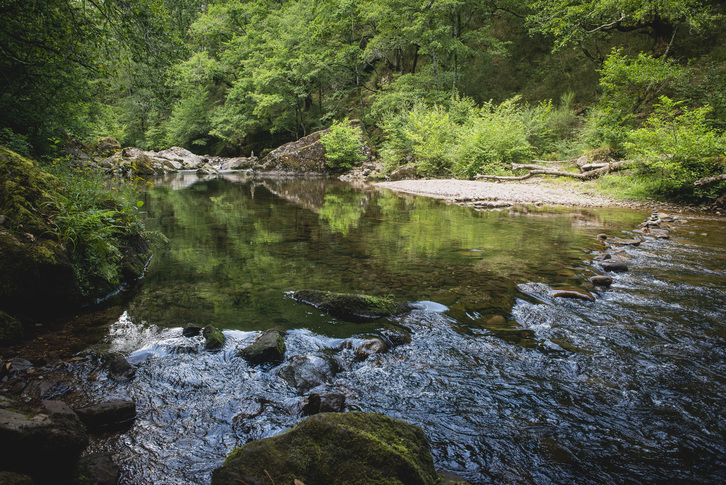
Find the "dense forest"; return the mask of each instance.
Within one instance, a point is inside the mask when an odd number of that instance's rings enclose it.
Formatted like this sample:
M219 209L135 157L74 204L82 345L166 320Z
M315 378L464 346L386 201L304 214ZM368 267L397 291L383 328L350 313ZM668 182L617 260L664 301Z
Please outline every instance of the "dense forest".
M627 186L633 196L709 200L723 194L726 112L726 50L724 4L717 0L575 0L488 1L444 0L377 1L303 0L1 0L0 5L0 143L19 153L54 159L70 144L88 144L103 136L116 136L122 145L157 150L178 144L200 154L241 155L258 154L317 130L360 119L387 170L412 163L421 176L470 178L478 174L511 175L511 164L533 160L571 160L587 154L590 160L634 160L635 167L615 188ZM711 183L694 186L695 180L716 177Z

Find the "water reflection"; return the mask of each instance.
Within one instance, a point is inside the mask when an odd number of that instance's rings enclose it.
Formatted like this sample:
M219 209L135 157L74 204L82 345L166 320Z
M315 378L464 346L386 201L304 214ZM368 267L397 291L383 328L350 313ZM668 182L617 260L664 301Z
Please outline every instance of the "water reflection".
M719 221L699 220L669 240L650 240L626 251L630 272L616 275L612 288L592 302L552 298L547 291L532 295L517 290L518 283L539 283L538 288L586 288L587 277L598 272L592 261L599 232L614 234L635 227L645 214L626 211L518 209L483 213L418 197L401 197L371 189L358 191L337 182L242 179L214 179L157 186L148 193L149 227L167 234L170 242L157 250L148 274L96 352L122 352L138 367L136 379L124 384L109 380L97 360L77 364L78 373L89 378L83 391L98 400L127 395L136 401L140 416L129 433L97 441L93 448L112 450L124 469L123 483L205 483L231 447L278 433L299 422L304 396L278 375L276 368L251 367L235 353L269 326L288 328L286 363L300 355L333 358L340 370L320 387L346 394L349 407L380 412L421 425L431 442L437 468L457 472L474 483L723 483L726 479L726 429L722 418L726 403L726 287L726 231ZM328 317L285 296L285 291L302 287L385 294L416 302L416 310L392 323L411 332L412 342L361 362L340 340L375 333L391 321L351 324ZM205 352L202 339L181 337L181 325L188 322L223 326L228 341L219 353Z
M466 315L508 315L517 293L516 284L528 281L545 281L553 285L580 286L593 271L581 262L587 255L582 251L595 248L594 233L633 226L643 215L627 211L576 211L550 212L519 209L508 212L480 212L419 197L401 197L369 187L362 191L344 183L319 180L258 179L232 174L234 181L222 178L200 179L191 174L162 180L147 193L148 229L165 234L170 243L157 248L147 279L136 292L129 311L134 319L162 325L179 325L187 322L212 323L225 328L256 329L273 327L300 328L329 331L331 320L301 310L291 301L281 297L286 291L304 288L388 295L407 301L430 300L449 306L457 318L475 320ZM343 323L332 321L341 335L352 330Z

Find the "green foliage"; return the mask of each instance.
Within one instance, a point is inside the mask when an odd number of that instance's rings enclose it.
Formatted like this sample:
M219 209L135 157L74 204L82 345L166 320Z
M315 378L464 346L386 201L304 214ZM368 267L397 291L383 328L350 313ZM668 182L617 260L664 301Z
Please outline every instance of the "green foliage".
M458 151L452 171L458 176L469 178L479 174L503 174L508 172L506 164L528 161L533 153L533 149L529 142L529 133L525 123L522 108L517 105L518 98L514 98L496 106L490 102L482 107L477 116L472 117L460 132L457 144Z
M596 56L598 52L598 44L619 32L630 32L643 33L653 38L652 51L655 56L665 55L679 30L683 34L702 30L711 25L715 18L714 9L702 0L663 0L656 2L649 0L536 0L529 3L531 9L528 16L528 22L532 31L551 35L556 39L555 48L560 49L566 46L578 46L588 51L589 55Z
M0 76L4 81L4 88L0 93L0 125L25 136L37 152L46 153L48 145L47 140L63 132L79 138L89 137L101 104L111 90L110 78L138 62L154 66L157 76L150 78L161 84L165 77L158 74L179 45L168 30L166 12L159 0L146 0L134 2L115 0L100 2L69 2L62 0L4 2L2 8L3 20L0 32Z
M448 107L437 105L429 107L421 103L414 105L413 109L389 120L383 127L386 138L382 154L388 170L412 161L418 173L430 176L456 176L468 178L480 173L499 174L507 171L506 164L525 161L532 155L533 149L528 139L529 132L525 119L525 111L517 104L520 99L514 98L497 106L490 102L477 109L470 99L453 99Z
M52 205L57 212L54 216L60 242L70 248L73 265L85 295L97 294L99 290L109 289L119 285L122 278L122 269L124 262L123 248L127 246L129 238L144 233L144 228L139 219L139 208L144 204L139 200L139 194L133 182L114 183L95 171L67 168L68 159L56 159L46 169L59 180L59 187L63 188L54 193Z
M707 119L711 109L708 105L692 109L685 109L682 102L674 101L667 97L662 96L654 111L641 128L633 131L629 134L630 141L625 145L632 156L644 163L646 167L657 171L664 176L689 186L695 180L712 174L714 167L703 159L711 157L720 157L726 155L726 138L712 129Z
M0 128L0 145L21 155L28 157L32 149L31 145L28 142L26 136L15 134L11 128Z
M361 151L362 142L360 128L352 125L348 119L342 121L334 122L329 132L322 135L320 140L326 151L326 164L331 168L335 170L345 170L349 169L365 160L365 157Z

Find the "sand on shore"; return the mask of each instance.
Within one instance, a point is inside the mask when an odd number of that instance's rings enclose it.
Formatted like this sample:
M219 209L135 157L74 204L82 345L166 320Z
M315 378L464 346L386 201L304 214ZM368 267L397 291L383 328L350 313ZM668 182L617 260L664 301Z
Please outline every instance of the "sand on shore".
M538 205L559 205L583 207L633 207L646 205L635 202L619 201L603 195L594 193L586 184L556 185L543 180L508 182L494 182L448 179L421 179L375 183L377 187L385 188L400 192L454 201L499 201L513 204Z

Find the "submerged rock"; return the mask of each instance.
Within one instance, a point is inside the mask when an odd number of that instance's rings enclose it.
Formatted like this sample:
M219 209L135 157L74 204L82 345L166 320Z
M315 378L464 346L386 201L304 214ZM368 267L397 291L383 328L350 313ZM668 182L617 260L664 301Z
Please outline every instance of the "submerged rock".
M205 348L208 350L216 350L221 349L224 345L226 339L222 331L218 329L212 325L207 325L203 330L203 335L205 339Z
M286 347L281 332L275 329L271 329L265 331L257 337L254 343L239 351L239 355L251 364L256 365L267 363L271 363L276 364L282 362L286 351Z
M136 406L134 402L130 400L115 400L84 407L75 410L75 412L86 427L91 431L102 431L114 429L121 429L131 425L136 416Z
M293 293L293 298L297 301L311 305L330 314L343 319L365 319L395 316L409 311L413 308L405 303L397 302L387 297L377 297L359 294L334 293L316 290L300 290Z
M561 290L557 291L554 291L549 294L554 298L578 299L586 301L595 301L594 297L588 293L582 291L568 290Z
M278 375L286 381L292 386L298 389L299 393L304 393L331 380L339 370L338 364L331 358L314 355L299 355L292 358L290 362L278 370Z
M212 477L212 485L237 485L241 483L266 483L291 484L296 480L308 484L348 485L379 484L416 484L425 485L438 483L440 479L434 468L430 447L423 432L419 427L375 413L349 412L345 413L323 413L307 418L292 430L277 436L256 441L234 450L229 454L223 466L215 470Z
M319 413L332 412L342 412L344 409L346 397L341 393L330 393L322 394L312 393L306 397L304 406L301 411L303 416L311 416Z

